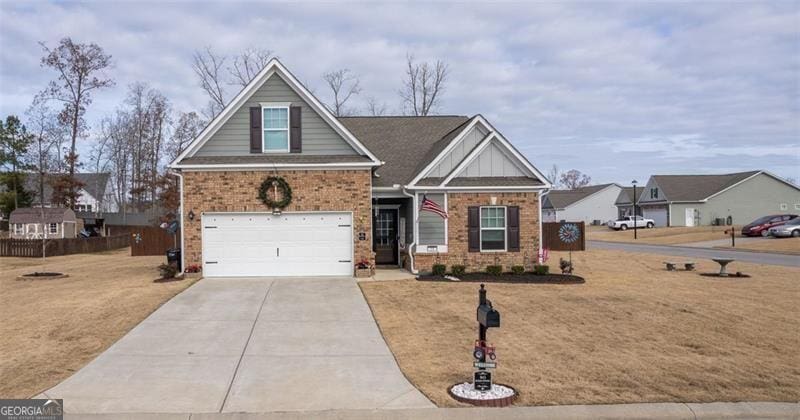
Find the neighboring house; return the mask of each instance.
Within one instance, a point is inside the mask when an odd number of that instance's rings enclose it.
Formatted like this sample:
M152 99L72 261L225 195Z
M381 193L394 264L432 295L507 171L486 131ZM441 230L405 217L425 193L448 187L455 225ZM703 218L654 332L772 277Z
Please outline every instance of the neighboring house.
M614 203L617 208L617 217L620 218L633 215L634 187L623 187ZM635 198L637 201L641 197L645 187L635 187ZM637 206L636 211L637 215L642 215L642 208Z
M273 59L169 166L180 176L184 265L201 264L205 276L252 276L353 275L354 265L361 262L429 271L434 263L466 265L468 270L485 270L486 266L498 263L509 269L512 264L532 266L540 251L540 194L550 183L483 116L375 117L336 118L278 61ZM291 190L291 202L282 209L273 209L258 198L262 183L271 176L283 179ZM447 210L448 218L420 209L425 198ZM278 185L265 185L264 193L278 201L287 196Z
M110 181L110 173L77 173L73 176L84 185L79 191L79 196L77 201L73 210L79 212L114 212L118 211ZM26 178L25 185L25 189L31 192L34 197L33 207L40 206L38 174L34 173L30 173ZM53 193L53 189L52 185L54 181L60 174L45 174L44 191L44 206L53 206L51 199Z
M544 195L542 205L543 221L550 222L564 221L577 222L583 221L587 224L601 224L617 217L617 209L614 203L623 188L613 183L583 187L571 190L551 190Z
M9 219L11 238L18 239L41 239L43 234L47 239L66 238L75 238L78 229L76 215L72 210L64 208L19 208L11 212Z
M800 188L776 176L764 171L749 171L739 173L712 175L655 175L651 176L638 202L644 217L653 219L657 226L692 226L716 224L729 218L732 224L746 224L761 216L783 213L800 213Z

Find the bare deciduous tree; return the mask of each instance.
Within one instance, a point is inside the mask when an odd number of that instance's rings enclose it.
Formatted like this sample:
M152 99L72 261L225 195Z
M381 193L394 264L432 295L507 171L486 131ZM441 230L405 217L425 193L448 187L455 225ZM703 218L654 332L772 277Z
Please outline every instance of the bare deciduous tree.
M68 166L68 176L59 182L64 191L67 202L72 208L77 198L77 184L74 177L75 169L78 163L78 156L76 150L76 142L78 138L84 138L87 127L84 118L87 108L91 103L91 97L92 91L103 88L113 86L114 82L109 78L104 78L101 73L111 65L111 56L104 53L103 49L94 43L88 44L75 43L69 38L63 38L55 48L51 49L44 43L40 43L46 55L41 60L42 66L53 68L58 72L58 79L50 82L40 96L49 100L56 100L63 103L63 108L59 114L59 122L70 127L70 147L66 159Z
M194 112L180 113L173 129L172 134L166 146L166 151L170 160L177 158L185 149L188 144L197 137L204 128L205 122Z
M233 84L239 85L243 87L247 85L266 65L273 56L273 51L260 48L247 48L240 55L233 57L233 65L227 69L233 79Z
M382 102L380 104L375 97L369 97L367 100L367 112L372 116L382 116L386 114L387 110L387 104Z
M226 60L226 56L215 53L210 47L206 47L204 51L195 51L193 58L193 69L199 80L201 88L206 92L210 100L207 112L210 119L216 117L226 105L227 101L224 86L226 83L223 79L222 69Z
M403 88L399 93L403 100L406 112L416 116L425 116L435 111L441 99L441 95L444 90L444 85L449 73L447 64L438 59L433 65L426 62L419 64L415 63L413 55L408 55L407 60L406 79L404 82Z
M561 173L558 167L554 164L548 172L547 176L548 180L552 183L552 187L557 189L560 183L560 175Z
M325 73L323 77L331 91L333 96L329 108L336 117L349 115L350 110L345 107L346 103L353 95L357 95L361 92L360 83L358 77L352 73L349 69L344 68Z
M591 177L588 176L575 169L573 169L561 174L559 182L564 188L571 189L575 189L583 187L589 185L591 182Z

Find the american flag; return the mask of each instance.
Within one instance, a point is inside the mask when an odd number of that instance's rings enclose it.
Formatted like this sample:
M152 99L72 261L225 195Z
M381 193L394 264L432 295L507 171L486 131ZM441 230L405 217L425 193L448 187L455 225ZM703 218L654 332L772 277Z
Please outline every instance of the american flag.
M429 199L424 195L421 206L421 211L427 211L435 213L441 217L446 219L448 216L446 211L439 205L435 202Z

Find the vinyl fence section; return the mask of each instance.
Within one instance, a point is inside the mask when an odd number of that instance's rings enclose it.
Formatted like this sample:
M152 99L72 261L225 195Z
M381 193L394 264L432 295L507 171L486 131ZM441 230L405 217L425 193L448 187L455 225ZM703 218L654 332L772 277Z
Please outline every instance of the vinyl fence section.
M585 222L550 222L548 223L542 223L542 240L543 247L552 251L581 251L585 250Z
M130 245L130 236L126 235L115 235L117 236L82 238L54 239L46 240L45 250L46 256L56 256L76 254L101 252L115 249L124 248ZM25 257L42 257L42 239L0 239L0 256Z

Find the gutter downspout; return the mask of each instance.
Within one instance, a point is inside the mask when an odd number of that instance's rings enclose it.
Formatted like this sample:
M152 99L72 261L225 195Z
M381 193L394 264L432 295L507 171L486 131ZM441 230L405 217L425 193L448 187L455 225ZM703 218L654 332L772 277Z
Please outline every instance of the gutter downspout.
M543 252L542 219L542 196L550 190L548 189L544 189L538 193L538 198L537 196L539 215L538 221L539 235L539 241L537 260L539 264L543 264ZM556 220L557 218L557 211L556 213Z
M181 271L180 276L183 277L186 269L185 260L185 234L186 230L184 224L184 210L183 187L184 182L183 175L178 171L170 169L167 173L176 177L179 179L179 213L181 237L180 245L181 255Z
M416 243L417 235L416 237L417 212L417 208L416 195L409 194L404 186L400 188L401 193L411 198L412 200L413 210L412 215L414 220L412 220L412 232L414 232L413 236L414 240L408 245L408 252L410 263L410 270L412 274L418 274L418 272L415 268L414 259L414 255Z

